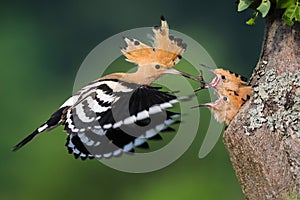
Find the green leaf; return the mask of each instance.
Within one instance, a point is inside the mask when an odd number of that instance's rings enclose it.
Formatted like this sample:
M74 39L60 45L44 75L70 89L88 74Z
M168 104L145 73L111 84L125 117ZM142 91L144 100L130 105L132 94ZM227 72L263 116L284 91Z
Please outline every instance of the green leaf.
M240 12L248 8L255 0L240 0L238 6L238 12Z
M271 5L270 1L268 0L262 0L262 3L260 5L257 9L262 15L263 18L266 16L270 9Z
M281 9L287 8L292 5L296 3L296 0L276 0L276 8Z
M256 11L254 11L253 15L254 13L254 17L251 18L247 21L246 22L247 25L255 25L256 22L258 17L258 12Z
M286 24L290 26L292 26L294 24L294 20L299 22L300 20L300 9L299 4L300 4L299 2L295 2L297 3L291 5L287 8L286 9L283 15L283 18Z
M300 21L300 12L299 1L298 4L298 8L295 15L295 21L296 19L299 23ZM297 11L298 11L298 12L297 13Z
M293 20L292 20L286 16L284 15L283 14L283 19L287 25L292 26L294 24Z
M255 25L256 21L256 18L250 18L247 22L246 20L246 24L249 25Z

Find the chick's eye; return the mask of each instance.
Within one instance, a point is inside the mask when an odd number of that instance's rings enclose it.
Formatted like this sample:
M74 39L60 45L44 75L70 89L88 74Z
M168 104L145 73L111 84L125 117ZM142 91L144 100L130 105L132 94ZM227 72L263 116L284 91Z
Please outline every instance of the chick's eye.
M155 65L155 69L160 69L160 65Z
M227 102L228 100L228 98L224 96L223 99L223 101Z
M225 80L226 78L223 74L221 77L222 80Z

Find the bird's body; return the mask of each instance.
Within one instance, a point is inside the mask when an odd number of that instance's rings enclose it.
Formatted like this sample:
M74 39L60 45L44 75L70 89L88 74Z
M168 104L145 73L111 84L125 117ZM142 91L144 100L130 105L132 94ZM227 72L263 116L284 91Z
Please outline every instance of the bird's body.
M176 113L164 110L171 107L177 101L175 96L164 92L161 92L156 88L149 86L125 82L115 79L107 80L100 80L93 92L88 92L88 94L84 94L84 100L68 109L66 113L65 130L69 133L67 145L70 153L74 153L77 158L77 152L85 153L80 155L83 159L87 154L89 157L94 156L97 158L117 156L124 152L131 152L135 146L143 147L147 147L146 139L153 137L162 130L167 128L170 124L176 122L172 118L176 117ZM76 144L81 143L79 148Z
M13 150L17 150L30 141L39 134L61 125L68 134L66 146L69 152L74 154L75 158L79 157L83 159L96 157L97 158L118 156L125 152L130 152L134 151L134 147L148 148L147 139L159 137L158 132L168 129L170 125L178 121L178 114L165 110L172 107L178 100L175 96L169 93L160 91L159 88L151 87L150 84L164 74L174 74L188 76L187 74L178 71L172 68L180 59L187 46L180 40L169 39L169 29L166 21L162 18L162 24L161 28L154 28L154 46L150 47L134 39L124 38L127 45L122 51L129 62L137 63L138 67L137 71L133 73L116 73L105 76L91 83L83 88L66 101L48 120L13 148Z

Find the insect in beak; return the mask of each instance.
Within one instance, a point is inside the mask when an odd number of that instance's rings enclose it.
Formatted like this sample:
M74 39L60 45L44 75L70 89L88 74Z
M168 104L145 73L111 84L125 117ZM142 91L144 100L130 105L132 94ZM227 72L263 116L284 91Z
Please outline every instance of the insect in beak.
M193 91L196 92L203 89L208 88L207 86L208 84L204 81L203 77L203 73L202 70L199 70L199 73L198 80L200 83L199 89L198 87L196 90Z

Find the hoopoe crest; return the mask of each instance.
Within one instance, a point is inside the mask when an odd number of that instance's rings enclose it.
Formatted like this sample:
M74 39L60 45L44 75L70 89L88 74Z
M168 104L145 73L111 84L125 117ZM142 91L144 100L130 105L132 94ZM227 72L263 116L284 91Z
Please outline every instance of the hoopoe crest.
M130 39L126 38L124 39L127 45L128 46L121 50L125 57L128 62L136 63L137 65L142 66L152 64L156 64L161 65L162 68L170 68L177 64L180 60L187 46L180 38L176 38L169 35L169 28L166 20L162 17L161 23L161 27L155 26L153 29L154 34L153 38L153 46L151 47L135 39Z
M180 61L180 60L187 47L187 45L180 38L176 38L169 34L169 29L166 21L162 16L161 21L161 27L154 26L153 31L154 34L153 39L153 47L149 46L135 39L124 38L127 46L121 50L127 61L134 63L138 65L138 72L139 76L132 77L132 74L126 78L139 84L149 84L151 83L161 76L165 74L175 74L180 75L196 80L194 77L187 74L183 72L180 72L172 68Z

